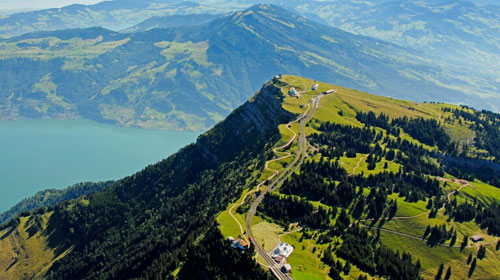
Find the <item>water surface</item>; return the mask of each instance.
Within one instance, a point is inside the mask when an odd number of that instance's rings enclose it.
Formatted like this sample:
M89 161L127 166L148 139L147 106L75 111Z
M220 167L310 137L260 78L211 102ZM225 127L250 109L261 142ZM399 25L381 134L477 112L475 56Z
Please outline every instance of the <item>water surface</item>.
M40 190L48 188L62 188L78 182L118 179L140 170L146 166L167 157L182 147L195 141L200 132L186 132L125 128L83 120L22 120L9 122L0 122L0 212L6 210L24 198L32 195Z

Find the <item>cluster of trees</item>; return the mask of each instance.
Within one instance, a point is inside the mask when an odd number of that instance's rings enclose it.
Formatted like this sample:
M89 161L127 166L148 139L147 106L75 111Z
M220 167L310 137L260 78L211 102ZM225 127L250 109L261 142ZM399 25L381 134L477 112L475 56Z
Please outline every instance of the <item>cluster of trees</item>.
M309 162L304 164L300 174L295 174L285 181L280 190L283 194L305 197L310 200L319 201L334 208L339 207L348 208L353 205L352 214L356 217L360 217L362 213L366 212L369 217L377 218L381 217L385 209L390 209L389 211L394 215L397 209L397 204L393 202L389 205L387 199L388 194L387 189L394 190L396 184L403 188L407 185L402 184L403 180L407 180L407 176L400 176L398 177L391 173L384 173L387 177L375 175L370 176L366 178L362 176L356 176L348 177L343 169L339 167L336 161L327 161L323 159L319 162ZM371 188L369 195L365 198L363 195L363 190L366 186ZM381 178L394 178L394 182L387 180ZM329 174L325 177L323 174Z
M252 245L245 251L236 250L225 240L216 226L212 226L197 245L190 249L187 256L187 260L183 265L178 275L178 279L201 279L240 280L247 279L270 280L275 279L269 272L260 268L253 258L255 252Z
M457 238L457 234L456 230L452 227L448 230L445 224L444 224L440 226L437 226L439 225L433 226L428 225L425 232L424 231L423 239L427 239L427 244L431 246L440 245L438 244L443 244L448 240L450 240L449 246L454 246L456 242Z
M349 274L351 269L351 265L349 261L348 261L343 265L340 261L340 260L335 261L333 257L331 244L323 253L322 261L331 267L329 273L329 275L332 279L337 280L342 280L341 274L342 272L345 276Z
M87 194L101 191L115 182L111 181L104 181L106 182L90 183L92 182L79 183L64 189L49 189L40 191L31 197L22 200L14 206L0 215L0 224L7 222L13 217L17 215L26 216L31 214L33 210L36 210L42 207L50 207L62 202L80 197Z
M105 190L88 196L88 203L74 203L69 201L56 206L48 224L68 232L67 245L73 246L72 251L53 264L46 276L50 279L165 279L184 262L188 259L196 243L211 227L217 214L224 209L234 198L239 197L243 189L253 182L250 169L262 167L265 160L256 160L273 146L279 137L277 126L281 121L289 120L292 116L282 111L280 99L281 93L277 89L273 92L263 90L253 100L234 111L226 120L198 138L196 143L188 146L168 158L118 182ZM58 248L62 245L59 240L50 240L49 245ZM248 113L254 117L248 119Z
M310 136L310 140L311 144L320 146L321 147L325 145L329 148L321 148L320 150L321 154L330 158L337 158L345 155L348 157L356 157L356 153L364 153L366 154L371 152L371 148L370 144L378 141L383 137L383 133L378 133L373 129L367 128L369 127L361 128L337 124L335 123L327 122L321 124L318 130L324 132L320 134L314 134Z
M437 165L428 160L433 154L420 146L409 141L405 139L400 139L392 140L387 138L383 140L388 150L387 154L386 154L386 159L389 160L390 156L391 149L394 150L399 150L399 152L395 152L395 157L394 161L404 166L406 172L410 172L418 174L427 174L437 176L443 176L444 174L443 170ZM388 154L389 158L387 158Z
M475 111L471 113L465 110L459 109L443 108L443 112L452 112L455 119L467 121L473 123L468 127L475 132L474 144L479 150L483 149L488 151L490 155L494 157L494 162L500 163L500 114L486 111ZM467 150L464 150L462 154L466 154ZM468 107L463 107L463 109L468 109ZM454 120L448 120L451 122Z
M310 136L310 142L320 147L320 152L324 157L333 158L339 158L343 156L352 157L356 157L357 153L369 154L368 159L369 169L373 170L378 162L384 157L389 161L394 161L406 167L406 172L413 172L419 174L423 173L438 176L443 176L444 172L441 168L427 159L434 155L422 147L405 139L400 138L392 139L388 136L384 137L382 132L378 132L373 128L367 127L361 128L337 124L329 122L325 122L320 125L319 130L323 132L320 134L314 134ZM381 147L385 145L385 149Z
M464 203L457 205L457 201L455 197L450 203L446 205L446 213L451 217L453 217L455 221L460 222L465 222L473 220L476 216L476 211L480 210L480 206L477 204L477 200L474 204L472 204L467 201Z
M280 190L282 193L291 195L293 194L305 197L310 200L317 201L321 200L322 203L332 206L341 206L348 207L356 195L356 188L349 183L347 174L343 168L339 166L336 161L332 161L322 158L321 162L307 162L302 165L300 174L294 174L284 182ZM335 186L335 181L340 181L339 185Z
M357 113L356 118L359 121L369 126L379 127L385 129L388 133L397 137L400 136L400 128L395 126L390 123L389 116L382 113L377 116L376 116L374 112L370 111L368 113L360 112Z
M365 177L361 175L349 177L349 181L354 185L364 188L368 187L373 188L383 188L388 194L397 193L402 197L406 197L406 200L410 202L416 202L420 200L425 200L427 197L440 196L442 193L438 180L422 175L416 175L418 174L404 172L404 168L397 173L387 172L383 172L376 174L370 174L369 176Z
M444 129L437 120L433 119L425 119L420 117L414 118L409 118L405 116L401 118L393 119L391 123L393 125L401 128L412 137L422 143L431 146L438 146L440 150L445 151L449 153L453 153L455 146L451 141L451 139Z
M436 275L434 279L436 280L440 280L442 279L446 280L450 280L451 276L451 266L449 266L444 277L445 278L442 278L444 270L444 266L445 265L441 264Z
M393 279L421 279L420 274L421 267L419 262L413 264L411 254L396 252L379 244L375 237L369 235L367 230L355 226L348 229L346 233L343 237L343 243L337 250L336 255L352 263L362 270L373 275L377 275Z
M396 118L390 121L388 116L382 113L378 117L371 111L367 113L360 112L356 114L356 119L369 126L379 127L385 129L390 134L399 137L401 129L407 133L412 137L422 143L431 146L438 146L440 150L445 151L450 154L454 154L456 145L450 141L451 139L439 122L434 119L425 119L421 117L409 118L405 116L400 118Z
M365 212L368 217L377 219L385 214L389 217L394 216L397 210L397 202L387 200L388 194L397 193L402 197L406 197L407 201L414 202L434 197L440 197L442 192L439 181L430 177L407 172L403 169L397 173L385 172L370 175L366 177L362 175L348 176L343 168L339 166L338 161L322 158L317 162L312 161L304 163L299 174L294 174L282 184L280 192L287 195L296 195L314 201L320 201L325 204L334 207L342 207L350 210L350 214L355 218L359 218ZM269 202L269 206L273 206L281 214L275 215L288 219L287 214L280 210L279 202ZM370 191L367 196L363 195L363 190L368 187ZM294 213L293 209L288 209L289 213ZM436 204L441 203L436 198ZM294 216L292 220L298 217ZM294 198L297 202L299 199Z
M449 216L458 222L465 222L474 220L482 229L487 229L489 234L493 235L500 236L500 206L497 202L493 202L489 205L484 205L483 203L479 203L476 198L473 203L466 202L461 204L457 205L456 198L452 202L446 205L446 209Z
M336 217L336 208L332 208L328 210L320 206L317 209L306 199L299 198L295 196L279 196L281 195L271 193L265 197L261 204L259 204L258 210L278 223L283 226L287 226L292 221L300 219L302 224L311 228L324 230L330 227L330 219Z

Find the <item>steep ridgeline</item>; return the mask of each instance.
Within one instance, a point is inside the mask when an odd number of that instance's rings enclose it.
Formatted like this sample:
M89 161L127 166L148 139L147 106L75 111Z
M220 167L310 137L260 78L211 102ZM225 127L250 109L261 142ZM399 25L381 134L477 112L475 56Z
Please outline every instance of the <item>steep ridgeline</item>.
M465 79L448 69L430 63L417 52L371 38L355 35L335 28L323 26L277 6L259 5L212 21L203 25L150 30L131 34L116 33L102 28L95 28L32 33L0 42L0 119L33 118L84 118L130 126L201 130L210 127L251 96L247 93L257 90L263 81L282 71L311 77L383 95L416 100L436 100L476 105L480 108L489 108L495 102L486 102L469 91L465 94L456 86L470 83L469 76Z
M144 1L130 0L119 0L117 1L105 1L92 5L86 5L76 4L60 8L18 13L7 16L0 19L0 38L16 36L30 32L59 30L63 29L80 28L99 26L118 31L139 23L153 16L180 15L184 14L213 13L220 11L212 7L189 1L165 0L148 0Z
M321 97L320 104L305 129L309 145L307 158L298 171L285 180L280 188L264 198L252 223L252 238L270 252L280 241L293 245L294 251L285 261L292 266L291 276L295 279L365 279L372 277L390 279L496 279L500 277L500 195L499 172L500 114L473 110L467 107L438 103L417 103L376 96L295 76L284 76L281 82L285 83L284 92L293 86L300 92L300 97L287 96L284 101L287 109L300 111L307 101L332 88L337 90ZM227 236L234 236L240 232L231 216L224 213L219 216L221 232ZM268 168L283 170L291 160L275 158ZM227 210L243 214L252 202L250 198L239 208L232 207ZM289 133L283 133L282 143L291 137ZM313 84L318 84L318 90L310 90Z
M20 213L37 209L41 207L49 207L67 200L75 199L79 197L90 193L102 191L105 188L113 184L113 181L105 181L96 183L86 182L73 185L64 189L48 189L40 191L31 197L24 199L8 210L0 214L0 224L8 221L13 217Z
M500 115L485 111L475 111L467 107L438 103L419 103L372 95L354 90L295 76L285 75L266 84L256 95L192 144L165 160L119 181L102 191L20 215L0 231L0 279L136 279L273 279L255 261L254 252L261 254L271 251L278 242L288 242L295 250L283 261L291 265L293 279L367 279L372 277L391 279L499 279L500 249L500 191L495 167L499 164ZM251 241L264 249L233 250L223 237L246 235L243 224L252 230ZM267 255L264 259L276 271L282 267ZM307 112L300 125L290 121ZM299 95L287 94L292 86ZM307 156L296 156L294 151L303 151ZM255 206L257 214L250 219L245 214L254 213ZM271 192L262 198L263 190Z
M163 28L161 29L176 27L185 26L200 25L205 24L215 19L220 18L224 16L224 14L203 14L196 14L180 15L158 16L152 17L138 24L131 27L125 29L120 32L125 33L141 32L156 28Z
M291 1L275 0L269 0L269 3L277 4L295 11L312 20L350 32L379 39L421 51L421 54L433 60L434 64L453 69L455 76L469 77L469 82L455 84L451 88L466 93L480 93L485 97L491 98L496 105L488 108L499 112L498 97L500 64L494 61L500 61L500 28L500 6L498 1L486 1L412 0L371 0L361 1L339 0L335 1L309 0L295 0ZM250 5L260 1L244 1ZM493 3L497 6L484 6ZM451 79L455 79L452 74Z
M38 219L40 226L30 234L47 238L48 248L63 255L56 255L58 259L55 263L41 264L30 262L31 258L24 258L23 248L12 248L9 252L18 252L17 256L7 255L4 260L0 253L0 278L16 278L26 272L25 264L29 263L30 271L25 278L40 274L49 279L123 279L139 277L147 279L166 279L196 250L207 250L195 246L207 230L213 227L216 215L246 187L254 182L253 171L260 170L263 165L264 154L279 138L278 125L293 118L294 114L281 109L283 94L274 84L268 83L249 101L237 109L223 121L197 139L196 143L187 146L168 158L116 183L102 192L91 194L79 199L62 203L48 209L48 211L17 219L18 224L1 232L0 247L31 223L29 219ZM258 279L266 279L267 275L255 263L240 271ZM218 240L205 240L201 244L213 247ZM248 262L251 257L238 255L238 263ZM213 238L221 235L212 230L208 237ZM52 232L63 232L64 235L53 236ZM223 250L218 254L233 254ZM224 273L224 269L218 269L219 273Z

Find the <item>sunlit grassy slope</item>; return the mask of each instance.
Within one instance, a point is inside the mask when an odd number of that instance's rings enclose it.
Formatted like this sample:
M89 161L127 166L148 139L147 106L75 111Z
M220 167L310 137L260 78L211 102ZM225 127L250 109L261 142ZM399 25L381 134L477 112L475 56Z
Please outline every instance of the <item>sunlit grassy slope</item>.
M329 89L336 89L338 92L323 97L313 118L306 129L306 134L319 133L317 129L320 123L328 121L341 124L360 127L364 125L355 119L356 113L362 111L372 111L376 114L383 113L394 119L402 116L430 118L436 119L443 125L454 142L466 141L473 135L466 121L449 124L441 121L452 115L441 108L459 108L455 105L432 103L419 103L378 96L301 77L285 75L280 81L276 81L276 86L281 88L284 95L283 108L298 115L306 110L311 98ZM452 267L453 275L452 279L464 279L469 269L465 262L468 255L475 252L478 248L467 248L463 250L441 246L429 247L423 242L388 232L382 231L381 236L382 243L391 249L410 252L414 258L421 261L424 279L432 279L440 264ZM397 217L418 217L406 220L395 220L385 223L384 228L421 238L427 225L439 225L444 223L457 229L458 234L457 243L459 245L464 235L469 236L480 233L485 237L484 244L495 242L495 237L490 236L473 222L465 223L448 222L441 209L436 219L428 219L426 202L411 203L393 193L389 198L397 200L398 206ZM295 247L295 251L287 262L293 266L293 279L327 279L329 267L321 263L323 246L316 244L314 240L301 239L298 232L280 237L282 241L289 242ZM398 163L384 159L372 170L367 170L366 154L358 154L355 158L341 157L339 162L346 170L348 174L373 174L384 171L397 172L400 166ZM475 182L469 187L464 187L456 197L459 203L475 197L485 202L500 201L500 192L495 188L481 182ZM488 246L487 257L479 262L472 279L496 279L500 277L499 264L500 255L494 251L494 247ZM268 221L259 221L255 226L255 235L262 239L268 250L270 246L266 243L279 238L279 231ZM226 234L236 234L238 230L234 221L226 211L219 216L220 228ZM279 128L282 138L274 147L281 146L289 141L294 134L282 124ZM461 187L452 176L446 175L449 184L444 188L444 193L449 193ZM290 162L291 157L280 161L270 163L268 167L280 170ZM421 145L426 149L432 150L437 148L424 145L404 132L401 137L414 143ZM345 275L346 279L356 279L361 272L354 265L350 274ZM295 87L302 95L298 98L288 95L289 87ZM261 180L272 174L269 170L263 170ZM319 83L319 90L311 91L311 85ZM298 126L294 124L289 128L298 134ZM294 142L288 150L289 152L297 148ZM241 223L244 217L238 214L237 218ZM313 156L310 160L318 160L319 156ZM316 208L319 203L313 202ZM387 160L387 168L383 167Z
M49 212L37 217L33 216L21 217L18 225L0 231L0 270L1 279L37 279L42 278L44 274L54 262L69 252L71 248L58 247L54 245L65 238L65 234L59 230L53 229L49 226L49 220L58 218L53 216L53 212Z

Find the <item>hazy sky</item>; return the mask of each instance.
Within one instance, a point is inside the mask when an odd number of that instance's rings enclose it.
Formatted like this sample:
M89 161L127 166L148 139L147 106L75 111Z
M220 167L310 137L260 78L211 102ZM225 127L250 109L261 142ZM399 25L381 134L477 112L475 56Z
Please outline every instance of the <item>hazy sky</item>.
M0 10L13 9L40 9L61 7L76 3L85 4L92 4L104 1L102 0L0 0Z

